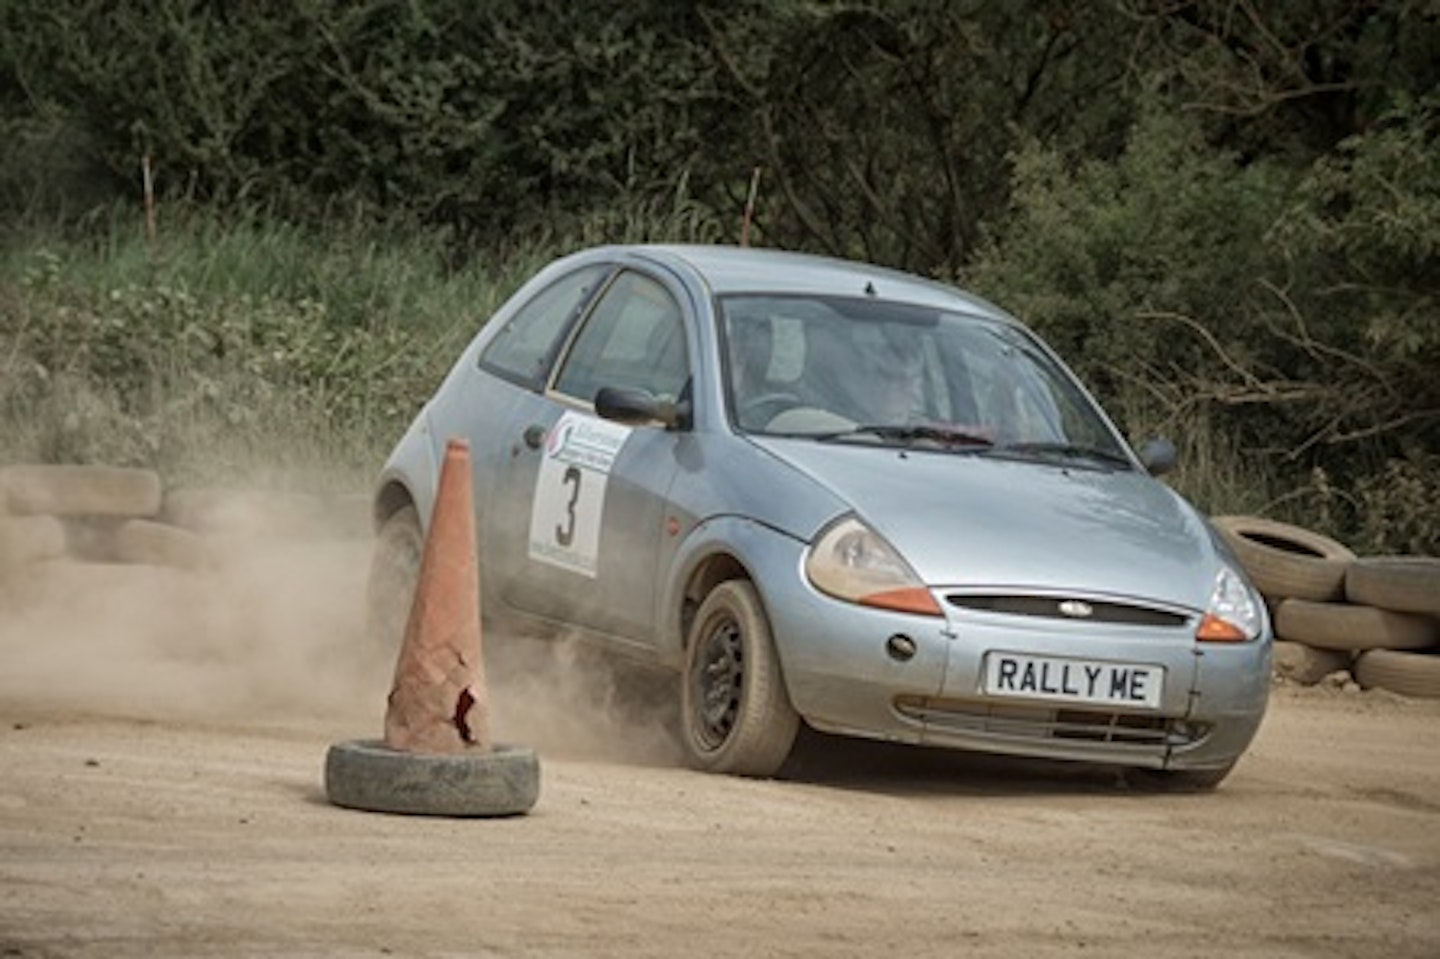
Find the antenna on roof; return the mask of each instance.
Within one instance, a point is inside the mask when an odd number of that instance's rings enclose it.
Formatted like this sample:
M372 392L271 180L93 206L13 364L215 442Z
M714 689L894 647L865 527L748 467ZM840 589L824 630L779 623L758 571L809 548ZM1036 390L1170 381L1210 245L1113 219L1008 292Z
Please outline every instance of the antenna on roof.
M750 228L752 222L762 168L757 165L754 169L750 184L743 218L739 244L742 247L748 247Z

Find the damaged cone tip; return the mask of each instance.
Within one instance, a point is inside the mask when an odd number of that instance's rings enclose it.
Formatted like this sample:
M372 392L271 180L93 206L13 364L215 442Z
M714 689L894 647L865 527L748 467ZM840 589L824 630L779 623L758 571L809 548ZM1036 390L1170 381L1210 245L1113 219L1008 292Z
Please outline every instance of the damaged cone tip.
M429 530L425 543L414 597L387 704L383 742L391 749L416 753L452 754L473 749L489 750L488 705L482 659L478 569L469 448L467 441L452 438L447 444Z

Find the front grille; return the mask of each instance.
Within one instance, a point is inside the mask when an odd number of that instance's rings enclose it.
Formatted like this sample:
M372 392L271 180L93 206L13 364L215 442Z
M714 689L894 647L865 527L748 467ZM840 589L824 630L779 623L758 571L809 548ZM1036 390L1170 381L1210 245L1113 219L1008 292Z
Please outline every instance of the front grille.
M1208 732L1208 727L1201 724L1151 715L1073 708L1052 708L1003 704L984 704L961 700L924 697L902 697L896 701L896 708L902 715L938 729L1032 739L1061 739L1145 746L1180 746L1200 741Z
M1081 622L1179 628L1187 624L1188 617L1175 611L1137 605L1053 595L1022 595L1006 594L984 595L958 593L946 595L947 602L958 608L999 614L1057 619ZM1077 615L1064 609L1077 609L1075 604L1089 611L1088 615Z

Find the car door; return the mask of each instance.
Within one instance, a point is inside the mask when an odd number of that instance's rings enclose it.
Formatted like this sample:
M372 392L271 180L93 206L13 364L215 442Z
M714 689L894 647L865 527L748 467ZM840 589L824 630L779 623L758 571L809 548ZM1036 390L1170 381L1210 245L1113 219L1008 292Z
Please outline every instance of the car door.
M583 265L549 283L507 317L482 350L474 368L466 372L455 400L432 412L436 426L445 436L462 435L470 440L473 461L474 503L485 608L492 612L508 601L500 586L523 580L524 545L528 530L528 513L522 518L520 506L509 500L506 485L514 483L513 470L534 461L531 445L543 440L544 427L526 436L526 426L553 418L552 404L544 395L556 360L576 323L615 269L613 264L602 262Z
M656 598L656 563L662 538L666 497L675 474L677 434L659 425L628 427L596 416L592 401L602 386L641 388L662 399L680 400L691 379L685 314L676 295L655 277L629 267L615 274L570 338L546 392L517 404L509 424L515 443L497 487L511 532L502 547L525 559L500 565L508 579L500 584L506 602L522 612L573 625L639 647L652 646Z

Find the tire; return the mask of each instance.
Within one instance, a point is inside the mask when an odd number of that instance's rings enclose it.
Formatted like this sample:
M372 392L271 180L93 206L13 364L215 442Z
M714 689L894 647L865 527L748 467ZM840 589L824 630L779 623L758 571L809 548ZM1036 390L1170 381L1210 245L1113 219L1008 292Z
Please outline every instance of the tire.
M204 541L192 532L171 525L134 518L123 523L114 531L113 550L116 559L122 562L154 565L193 570L207 565L208 557Z
M1409 650L1425 648L1440 642L1440 623L1430 617L1379 609L1375 607L1336 603L1322 603L1288 598L1276 609L1275 632L1278 638L1323 649L1350 651L1376 649Z
M22 465L0 469L0 499L7 503L10 512L29 515L143 517L154 517L161 508L162 486L158 474L149 470L99 466L53 465Z
M1374 650L1363 653L1357 658L1354 668L1356 681L1365 689L1379 688L1403 695L1421 698L1440 699L1440 648L1426 652L1406 652L1386 650Z
M1348 652L1330 649L1321 649L1302 643L1278 639L1273 644L1274 673L1281 677L1303 685L1314 685L1337 671L1348 670L1351 665L1351 657Z
M1236 761L1213 769L1188 769L1184 770L1139 768L1127 768L1124 772L1125 782L1132 787L1144 791L1162 793L1196 793L1213 791L1233 771Z
M1337 541L1300 527L1251 516L1222 516L1212 518L1213 523L1234 552L1257 588L1268 597L1326 601L1340 598L1344 592L1346 572L1356 557L1352 551Z
M394 750L377 740L334 743L326 753L325 786L328 799L337 806L378 812L463 817L496 817L520 815L532 809L539 795L539 763L535 753L528 748L506 745L453 755L425 755Z
M385 520L377 534L366 585L366 629L367 644L372 651L393 656L400 651L418 577L424 542L417 510L411 505L398 510Z
M1345 586L1346 596L1350 601L1395 611L1440 616L1440 558L1428 557L1386 556L1382 557L1363 557L1355 560L1347 571Z
M800 726L799 716L789 700L768 621L756 590L749 581L731 580L718 585L702 602L689 632L681 680L682 744L691 766L706 771L756 777L774 777L791 751Z
M63 523L51 516L24 516L12 517L0 516L0 570L42 560L58 558L65 553L67 540Z

